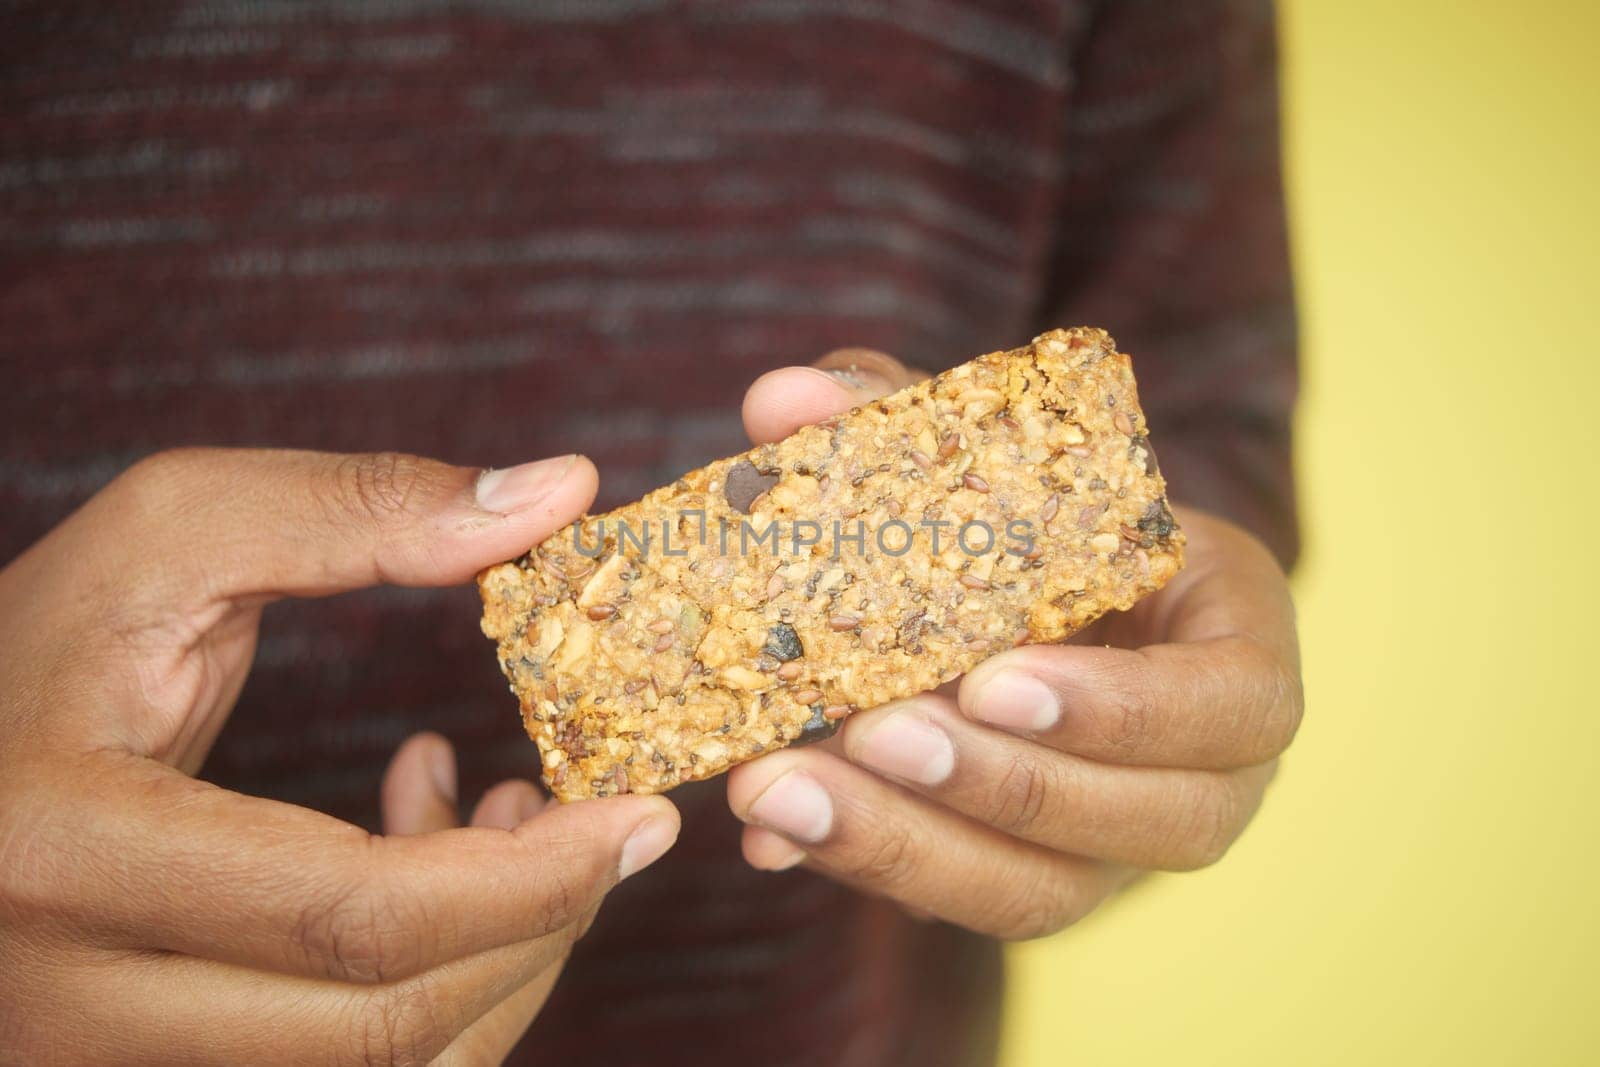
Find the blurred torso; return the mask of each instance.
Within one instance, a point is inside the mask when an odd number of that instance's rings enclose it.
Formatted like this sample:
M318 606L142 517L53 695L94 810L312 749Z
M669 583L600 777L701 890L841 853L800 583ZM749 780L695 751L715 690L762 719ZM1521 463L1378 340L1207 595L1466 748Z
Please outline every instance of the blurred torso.
M311 3L12 4L0 17L6 102L0 122L0 314L9 369L0 401L0 540L7 560L130 461L156 449L197 442L362 450L393 448L486 465L583 450L602 468L602 506L629 498L707 459L742 448L737 401L756 374L848 344L872 345L932 369L1028 335L1038 311L1062 172L1061 117L1069 91L1067 60L1084 19L1077 5L926 4L870 5L683 2ZM669 860L613 895L523 1048L549 1060L673 1063L756 1054L766 1063L980 1063L991 1057L999 979L995 947L945 927L921 925L809 874L758 875L738 859L737 830L715 784L679 792L688 832ZM534 765L488 648L476 631L472 592L377 592L271 611L254 675L205 772L230 787L304 803L373 825L382 763L412 730L437 728L461 748L465 795Z

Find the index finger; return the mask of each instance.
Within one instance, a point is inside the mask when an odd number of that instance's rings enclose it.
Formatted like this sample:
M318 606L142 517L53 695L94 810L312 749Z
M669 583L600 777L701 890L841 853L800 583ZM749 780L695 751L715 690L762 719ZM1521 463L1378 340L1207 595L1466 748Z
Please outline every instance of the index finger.
M6 568L10 582L86 586L95 601L145 601L161 615L226 601L318 596L379 584L442 586L463 583L484 567L521 554L581 514L594 497L598 477L591 462L574 454L499 470L464 467L400 453L337 454L288 450L195 448L157 454L139 462Z
M509 830L472 827L386 838L305 808L227 792L140 757L106 751L87 758L113 761L84 776L86 786L46 808L50 841L67 841L20 891L43 897L52 912L105 932L115 944L173 951L267 970L354 982L393 982L487 949L544 937L579 923L614 883L649 864L671 846L679 827L676 809L662 797L628 797L552 807Z
M1282 753L1296 733L1304 709L1291 604L1281 572L1263 547L1228 524L1190 511L1181 518L1191 537L1190 565L1159 596L1134 608L1160 617L1154 628L1168 640L1140 648L1041 645L1015 649L989 659L963 678L958 698L962 710L970 717L1029 735L1040 742L1083 757L1119 764L1226 770L1262 764Z

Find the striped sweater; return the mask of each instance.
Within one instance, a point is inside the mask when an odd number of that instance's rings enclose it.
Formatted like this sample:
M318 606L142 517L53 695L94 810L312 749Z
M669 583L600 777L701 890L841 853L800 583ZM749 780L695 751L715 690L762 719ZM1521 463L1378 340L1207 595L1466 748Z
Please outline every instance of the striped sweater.
M1288 452L1295 332L1282 218L1271 10L1252 0L458 0L12 0L0 6L0 559L9 559L139 455L181 443L266 444L340 450L401 449L479 465L582 450L599 463L606 507L742 445L737 405L755 375L845 345L876 346L933 371L1059 324L1105 324L1134 355L1174 495L1246 523L1288 561L1296 547ZM513 1062L802 1064L977 1064L993 1059L1001 981L997 946L953 928L921 924L809 873L759 874L744 867L719 783L680 790L686 835L669 858L614 893ZM370 591L269 610L253 676L204 773L226 786L315 806L371 826L384 760L412 730L439 729L461 750L464 795L532 768L533 753L477 628L473 591Z

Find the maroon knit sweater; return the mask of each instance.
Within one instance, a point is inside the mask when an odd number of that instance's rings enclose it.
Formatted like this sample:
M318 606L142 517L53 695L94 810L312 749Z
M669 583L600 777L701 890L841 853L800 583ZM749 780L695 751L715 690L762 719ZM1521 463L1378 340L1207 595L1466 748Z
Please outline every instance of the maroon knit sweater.
M189 0L15 0L0 5L0 560L8 560L139 455L192 442L410 451L477 465L583 450L599 463L606 507L743 446L737 413L743 388L761 372L845 345L877 346L933 371L1056 325L1103 324L1132 352L1175 496L1246 523L1288 560L1296 551L1288 447L1295 337L1280 199L1273 30L1266 2L1110 0ZM992 1059L1001 979L996 945L947 926L921 924L809 873L758 874L742 864L719 782L677 790L686 832L674 853L612 895L514 1062L975 1065ZM311 805L372 826L383 763L407 734L432 727L459 746L465 796L536 765L465 590L380 591L272 609L250 682L204 773L226 786Z

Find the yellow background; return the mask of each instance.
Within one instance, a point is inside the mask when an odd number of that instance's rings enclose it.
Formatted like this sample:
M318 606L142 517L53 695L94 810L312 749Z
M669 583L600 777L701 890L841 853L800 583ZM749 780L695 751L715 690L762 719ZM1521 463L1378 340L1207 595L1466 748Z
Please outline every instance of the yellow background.
M1600 1062L1600 702L1591 637L1596 599L1596 407L1600 402L1600 248L1596 188L1600 180L1600 3L1586 2L1291 0L1281 6L1290 183L1307 378L1300 418L1300 468L1309 547L1296 583L1308 690L1308 719L1257 822L1218 868L1152 882L1065 935L1012 949L1006 1067L1066 1064L1570 1064Z

